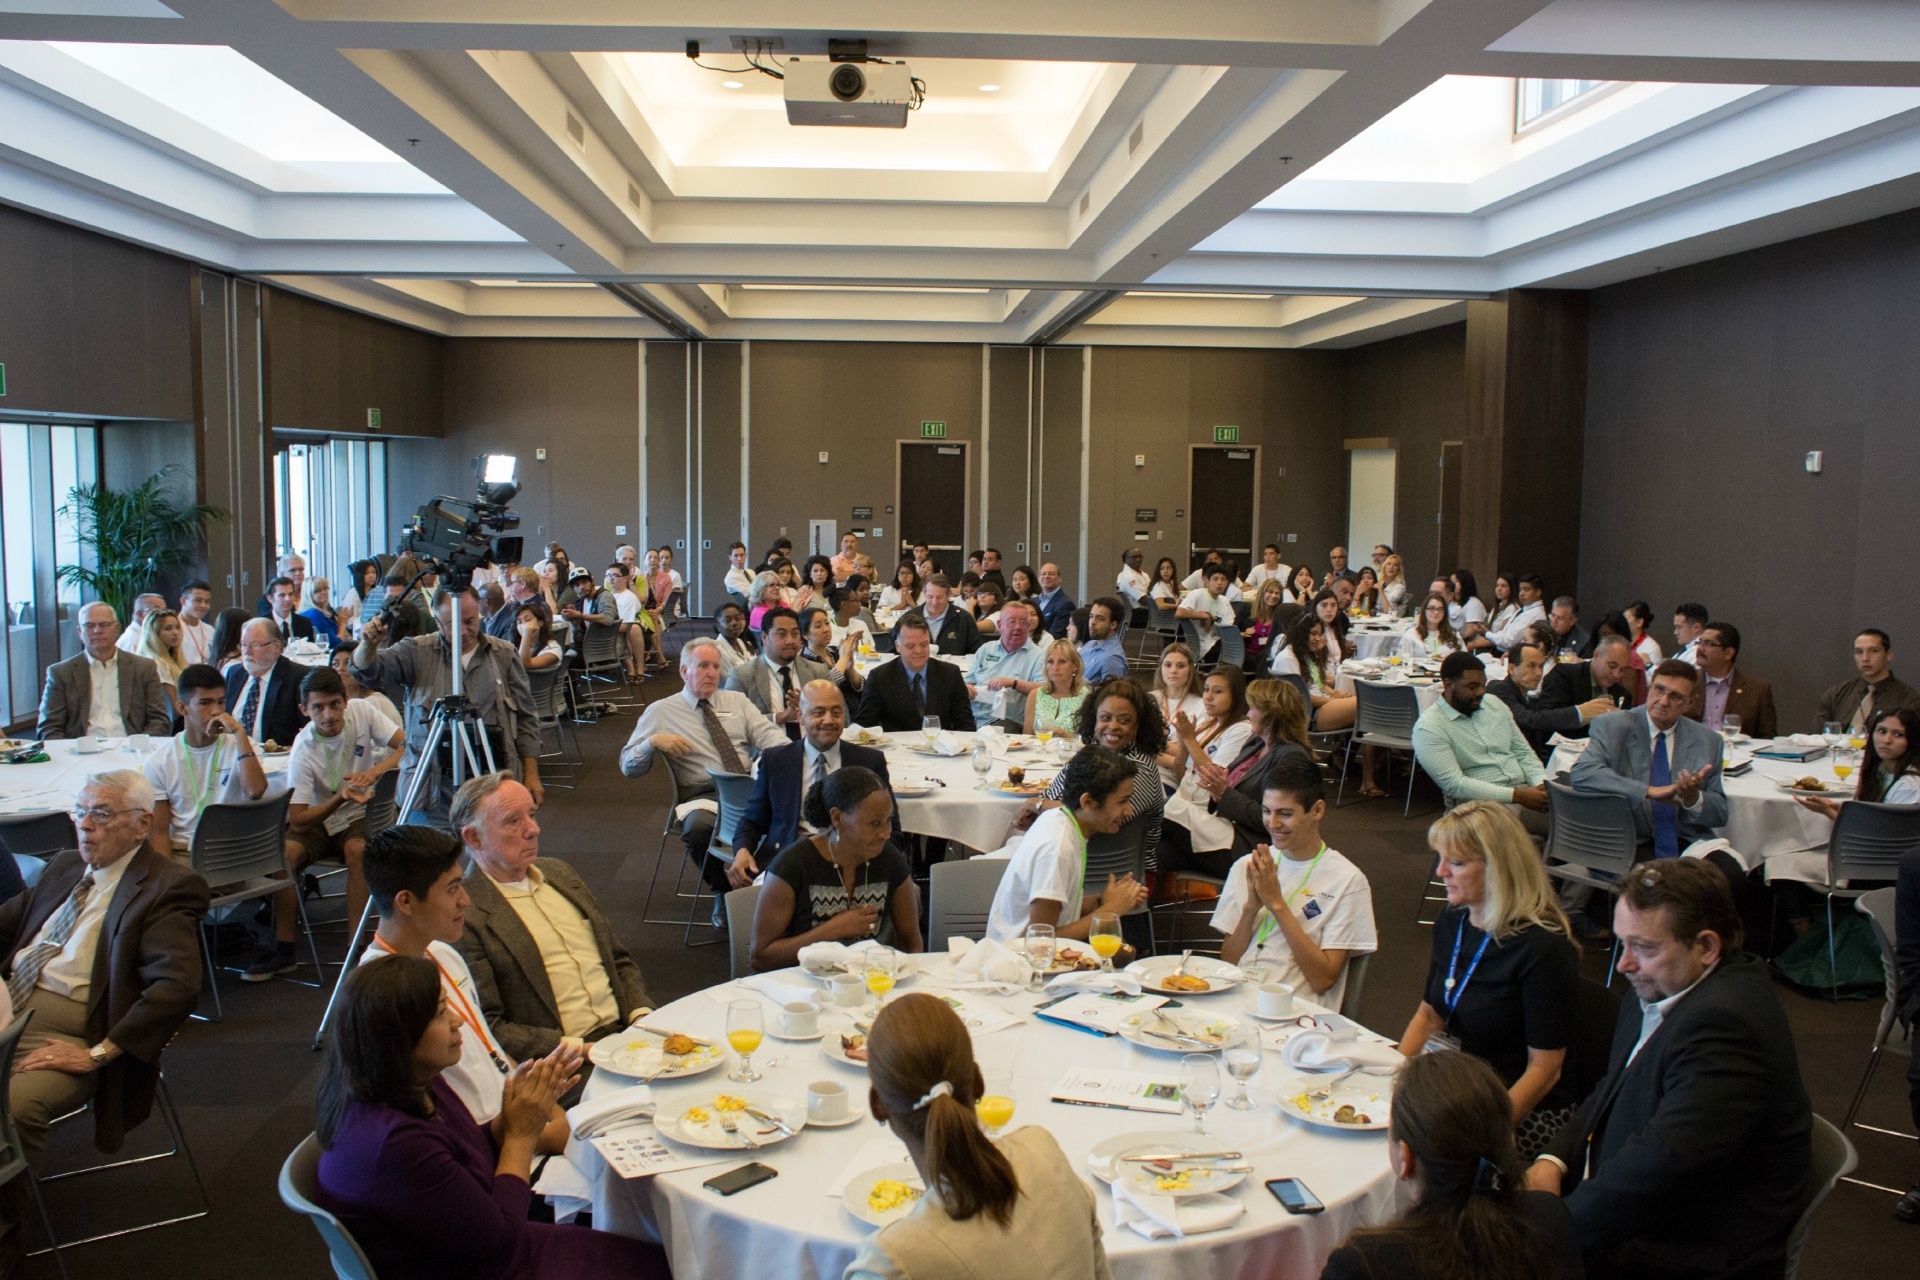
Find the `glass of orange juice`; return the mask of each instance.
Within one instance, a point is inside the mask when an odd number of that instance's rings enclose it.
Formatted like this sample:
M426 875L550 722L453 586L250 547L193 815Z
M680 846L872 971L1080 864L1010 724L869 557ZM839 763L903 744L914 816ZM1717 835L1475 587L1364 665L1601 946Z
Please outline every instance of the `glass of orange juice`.
M867 949L864 960L864 975L867 988L877 1002L896 985L898 968L898 954L890 948L876 945Z
M1103 972L1113 972L1112 958L1121 949L1122 941L1119 914L1108 912L1096 912L1092 918L1089 935L1089 945L1101 958Z
M760 1000L735 1000L728 1004L726 1031L729 1044L740 1056L739 1066L726 1077L732 1081L747 1083L759 1080L763 1076L751 1069L751 1055L762 1043L764 1036L764 1012Z
M982 1068L985 1089L975 1105L976 1113L988 1136L996 1138L1011 1120L1015 1112L1015 1101L1012 1095L1012 1072L1002 1068Z

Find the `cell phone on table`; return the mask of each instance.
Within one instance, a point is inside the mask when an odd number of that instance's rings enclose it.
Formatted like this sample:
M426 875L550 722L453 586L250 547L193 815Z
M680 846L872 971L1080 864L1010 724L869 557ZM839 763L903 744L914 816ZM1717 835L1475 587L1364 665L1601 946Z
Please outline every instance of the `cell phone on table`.
M1267 1181L1265 1185L1290 1214L1312 1214L1322 1212L1325 1206L1306 1186L1302 1181L1296 1178L1275 1178Z
M706 1180L702 1185L724 1196L730 1196L778 1176L776 1169L757 1162L750 1162Z

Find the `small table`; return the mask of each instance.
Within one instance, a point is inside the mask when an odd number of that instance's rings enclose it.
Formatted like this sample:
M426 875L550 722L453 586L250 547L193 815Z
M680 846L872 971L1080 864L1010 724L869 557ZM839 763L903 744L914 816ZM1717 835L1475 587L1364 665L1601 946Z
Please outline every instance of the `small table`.
M95 774L123 769L140 770L153 751L170 746L173 739L155 736L145 750L134 747L132 738L107 738L105 751L79 751L80 740L51 740L42 745L51 759L43 763L0 765L0 816L68 811L88 779ZM291 752L262 756L263 769L270 775L269 794L285 783L284 776Z

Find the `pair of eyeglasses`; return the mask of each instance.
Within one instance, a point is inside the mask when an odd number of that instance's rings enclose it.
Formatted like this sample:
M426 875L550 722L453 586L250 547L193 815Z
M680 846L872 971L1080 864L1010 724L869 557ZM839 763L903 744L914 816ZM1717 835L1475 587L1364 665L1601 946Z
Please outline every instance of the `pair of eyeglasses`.
M77 827L90 820L98 825L109 822L118 814L139 811L132 809L118 809L102 806L85 808L75 808L68 811L68 816Z

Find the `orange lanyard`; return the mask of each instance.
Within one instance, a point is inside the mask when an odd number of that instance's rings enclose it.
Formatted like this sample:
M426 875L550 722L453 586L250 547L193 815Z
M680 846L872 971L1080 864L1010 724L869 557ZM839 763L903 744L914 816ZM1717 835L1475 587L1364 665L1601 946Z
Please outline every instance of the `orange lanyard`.
M493 1048L485 1027L456 982L429 950L426 956L435 966L441 977L442 985L457 1016L470 1028L497 1068L503 1073L511 1070L511 1064L503 1059L500 1053ZM375 948L387 954L399 954L376 934L372 943Z

